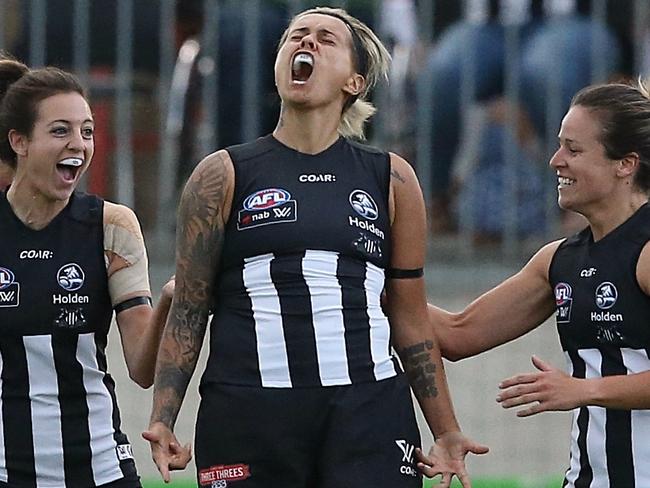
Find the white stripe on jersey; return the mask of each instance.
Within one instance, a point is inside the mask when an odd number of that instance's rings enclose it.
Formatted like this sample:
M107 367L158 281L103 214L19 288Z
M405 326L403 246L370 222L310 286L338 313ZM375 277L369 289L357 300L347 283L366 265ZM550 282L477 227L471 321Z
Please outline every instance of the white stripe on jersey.
M592 486L596 486L600 488L609 488L609 478L606 459L605 431L606 419L606 411L604 407L588 406L589 420L587 436L587 450L589 459L589 463L593 472L593 479ZM598 349L580 349L577 354L584 360L586 366L585 373L585 378L601 378L602 356Z
M34 458L37 487L46 486L64 486L65 480L61 421L58 394L58 383L50 335L24 336L23 341L25 349L29 382L29 394L31 406L32 436L34 443Z
M390 355L390 328L388 320L381 307L380 300L381 293L384 287L384 270L368 262L367 265L365 285L366 293L366 298L370 323L370 330L371 352L374 365L374 374L377 381L382 380L397 375L395 367Z
M331 277L336 277L338 262L338 257L336 253L321 251L307 250L302 261L302 270L305 281L309 289L312 311L320 378L323 386L346 384L351 384L348 369L344 322L342 310L342 295L340 286L337 280Z
M632 449L634 472L634 478L638 487L650 486L650 464L647 459L650 459L650 410L631 410ZM621 350L624 364L628 370L628 374L634 374L650 371L650 360L645 350L622 348Z
M5 450L4 427L4 420L1 405L0 406L0 481L4 482L8 482L8 473L6 467L6 454ZM2 376L3 369L4 365L2 356L0 354L0 398L2 398L3 389Z
M273 254L266 254L246 259L243 271L243 277L244 285L251 301L256 333L259 367L263 387L292 387L289 369L285 338L281 320L276 319L281 316L279 296L271 278L270 265L273 258Z
M112 420L113 406L112 399L103 381L104 374L99 368L96 357L96 347L93 332L79 335L76 356L82 367L84 387L86 391L87 404L89 412L88 424L90 435L90 447L92 454L92 468L95 484L100 485L122 478L123 474L119 466L119 461L117 457Z

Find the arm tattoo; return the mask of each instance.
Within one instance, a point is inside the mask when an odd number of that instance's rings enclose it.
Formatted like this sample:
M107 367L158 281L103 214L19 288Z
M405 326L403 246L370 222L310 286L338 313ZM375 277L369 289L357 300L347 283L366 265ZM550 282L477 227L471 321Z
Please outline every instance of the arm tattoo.
M396 179L402 183L406 183L406 179L400 175L398 171L394 169L391 169L391 174L390 172L391 177L395 178Z
M424 398L432 398L438 396L438 388L436 387L435 374L437 369L435 364L431 360L430 352L435 345L430 341L426 341L402 348L398 351L411 385L417 396Z
M176 263L176 292L162 341L159 355L154 394L154 410L152 421L160 421L171 427L174 423L188 384L194 371L205 333L211 302L211 294L223 243L224 229L222 214L226 191L226 155L218 152L213 159L200 164L190 178L183 192L178 217Z

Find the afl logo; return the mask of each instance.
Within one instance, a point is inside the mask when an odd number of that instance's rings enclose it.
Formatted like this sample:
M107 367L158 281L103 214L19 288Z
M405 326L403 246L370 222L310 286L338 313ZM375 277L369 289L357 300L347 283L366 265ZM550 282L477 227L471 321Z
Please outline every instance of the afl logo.
M57 280L59 285L64 289L68 291L75 291L79 289L84 285L85 275L81 267L75 263L69 263L60 268L57 274Z
M566 283L558 283L555 287L554 291L555 293L556 305L559 306L563 305L571 299L572 289L570 285Z
M597 287L595 297L597 306L601 309L605 310L610 308L616 303L618 294L615 286L610 282L603 282Z
M349 202L356 212L363 217L370 220L376 220L378 216L378 208L375 202L369 194L363 190L357 189L352 192L349 197Z
M245 210L263 210L278 206L290 200L290 193L282 189L270 188L268 189L260 190L248 196L244 201L243 205Z
M14 281L15 277L12 271L6 268L0 267L0 290L4 289L11 285Z

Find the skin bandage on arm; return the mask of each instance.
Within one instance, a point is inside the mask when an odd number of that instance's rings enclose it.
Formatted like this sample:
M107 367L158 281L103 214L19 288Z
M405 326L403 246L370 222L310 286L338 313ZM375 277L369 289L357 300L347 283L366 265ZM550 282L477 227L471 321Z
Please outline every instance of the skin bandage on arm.
M113 307L138 297L151 297L148 269L148 261L142 232L137 218L132 210L124 206L105 202L104 211L104 246L110 296Z

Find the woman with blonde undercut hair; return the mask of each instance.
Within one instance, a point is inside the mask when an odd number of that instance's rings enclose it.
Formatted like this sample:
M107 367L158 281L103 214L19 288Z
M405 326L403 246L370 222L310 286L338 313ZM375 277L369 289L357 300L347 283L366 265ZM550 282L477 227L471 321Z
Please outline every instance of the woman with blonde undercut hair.
M164 479L169 480L170 445L177 445L173 427L203 342L208 316L212 314L209 359L201 383L202 400L197 419L195 449L199 485L236 482L238 487L331 488L367 486L391 488L422 487L418 464L420 441L409 386L413 389L437 443L427 461L430 473L443 475L441 486L448 486L455 473L466 488L471 485L463 463L467 452L483 453L488 450L463 436L454 415L436 339L428 327L423 269L425 261L425 212L421 191L412 167L401 157L354 141L363 138L363 126L375 110L365 97L387 72L390 56L370 28L340 9L314 8L294 16L281 39L275 63L276 86L283 104L275 132L255 141L215 152L199 163L184 190L179 209L175 298L163 336L157 368L151 424L144 437L151 441L153 456ZM388 297L384 313L379 299L385 287ZM406 374L391 351L396 349Z

